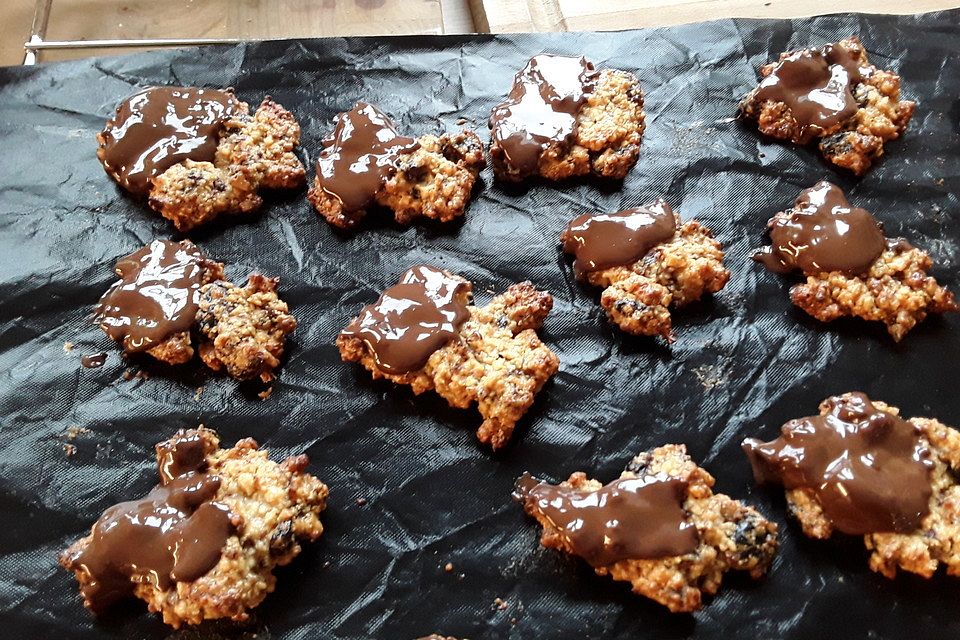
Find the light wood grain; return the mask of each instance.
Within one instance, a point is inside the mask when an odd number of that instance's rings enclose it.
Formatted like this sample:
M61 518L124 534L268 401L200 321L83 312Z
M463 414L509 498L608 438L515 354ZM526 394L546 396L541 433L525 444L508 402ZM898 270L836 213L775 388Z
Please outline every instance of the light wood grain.
M466 0L54 0L46 40L134 39L172 37L264 39L345 35L443 34L448 27L453 32L472 32L472 16ZM22 43L29 38L35 0L2 0L0 29L0 64L20 64L23 56ZM116 54L118 50L49 51L40 58L47 61L93 55Z
M911 0L907 2L892 2L888 0L849 0L839 3L835 0L471 0L475 20L491 32L602 30L615 30L696 22L731 17L760 17L777 18L798 17L838 12L897 13L916 13L960 7L959 0Z

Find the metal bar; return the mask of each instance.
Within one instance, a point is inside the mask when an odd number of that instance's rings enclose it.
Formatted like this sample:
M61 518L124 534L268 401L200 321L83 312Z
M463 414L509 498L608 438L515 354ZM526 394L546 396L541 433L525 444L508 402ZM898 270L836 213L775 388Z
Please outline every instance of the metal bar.
M48 50L80 49L99 48L155 47L166 47L223 44L235 44L245 41L237 38L174 38L172 39L118 39L63 41L32 41L24 44L25 49Z
M52 0L36 0L30 39L24 46L25 50L24 65L34 65L37 61L37 57L35 45L42 43L47 31L52 4Z

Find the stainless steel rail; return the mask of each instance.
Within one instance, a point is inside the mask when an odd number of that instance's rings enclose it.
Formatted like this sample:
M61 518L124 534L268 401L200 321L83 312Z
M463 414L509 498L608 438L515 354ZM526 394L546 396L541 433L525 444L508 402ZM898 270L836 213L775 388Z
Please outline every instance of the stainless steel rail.
M163 47L190 46L220 44L233 44L243 41L237 38L172 38L150 39L111 39L89 40L56 40L48 41L44 39L47 31L53 0L36 0L35 10L30 39L24 43L25 54L23 65L33 65L37 63L39 52L46 50L62 50L104 48Z

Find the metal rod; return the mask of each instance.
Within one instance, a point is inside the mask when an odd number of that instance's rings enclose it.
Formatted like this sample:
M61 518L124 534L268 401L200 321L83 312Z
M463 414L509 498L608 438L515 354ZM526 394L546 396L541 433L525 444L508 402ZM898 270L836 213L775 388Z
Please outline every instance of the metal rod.
M25 49L44 50L82 49L97 48L150 47L166 47L223 44L236 44L244 41L237 38L174 38L172 39L118 39L63 41L31 41L24 44Z
M47 31L52 4L52 0L36 0L30 39L25 45L24 65L32 65L36 64L37 60L36 50L34 45L42 43Z

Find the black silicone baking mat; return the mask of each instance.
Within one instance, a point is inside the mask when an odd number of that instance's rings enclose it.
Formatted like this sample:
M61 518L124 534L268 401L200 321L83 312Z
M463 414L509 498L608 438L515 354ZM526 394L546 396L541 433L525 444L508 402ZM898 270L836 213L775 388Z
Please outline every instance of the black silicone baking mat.
M891 582L869 571L860 539L806 540L786 517L782 494L755 488L739 443L747 434L771 438L785 419L814 413L821 398L860 389L905 411L960 426L960 399L955 390L960 334L957 318L929 319L896 346L880 327L852 320L822 326L789 305L787 282L748 261L749 249L764 243L766 219L819 179L832 179L885 223L889 235L904 235L934 256L936 277L957 290L960 259L960 12L908 17L846 15L787 21L735 20L639 31L502 36L363 38L289 41L161 52L0 71L0 636L12 638L192 638L256 634L258 638L411 638L435 631L468 638L951 638L960 636L960 580L939 575L928 581L905 574ZM269 93L297 115L304 129L302 156L310 167L333 115L361 99L376 103L413 133L441 131L465 117L487 138L486 118L528 56L544 51L586 55L600 65L635 70L644 85L648 125L639 162L622 186L584 181L505 189L486 171L463 224L400 228L373 215L358 233L338 236L311 210L302 193L269 198L262 215L190 234L236 278L254 269L282 277L281 292L300 322L271 397L195 369L176 376L152 366L150 379L123 379L124 364L88 315L111 281L114 260L154 239L174 236L168 224L119 192L96 161L94 136L120 99L148 84L232 86L252 105ZM306 451L313 471L332 487L324 537L280 574L279 586L244 629L215 625L176 634L135 602L98 621L82 609L73 577L56 566L57 552L82 535L107 505L145 493L156 481L151 445L177 430L202 422L218 430L227 444L251 435L279 456ZM756 584L732 575L714 602L696 615L675 615L592 572L584 563L538 548L536 527L508 497L513 481L525 469L557 481L580 468L610 481L636 451L679 441L718 479L718 489L748 500L781 524L781 550L767 580ZM435 263L473 279L480 303L515 281L530 279L557 299L541 337L560 355L561 367L504 452L493 456L474 441L477 413L451 409L435 397L373 382L359 367L341 363L332 342L338 330L411 263ZM715 297L675 315L676 344L626 337L607 326L592 291L576 283L557 243L566 220L586 210L617 210L664 195L686 220L694 216L713 228L726 247L732 281ZM889 145L887 158L860 181L834 171L809 150L768 142L734 119L738 99L755 83L756 67L784 50L835 40L859 33L875 65L902 71L904 95L920 104L905 138ZM79 357L105 348L110 355L103 369L83 369ZM69 443L63 434L73 426L90 429Z

